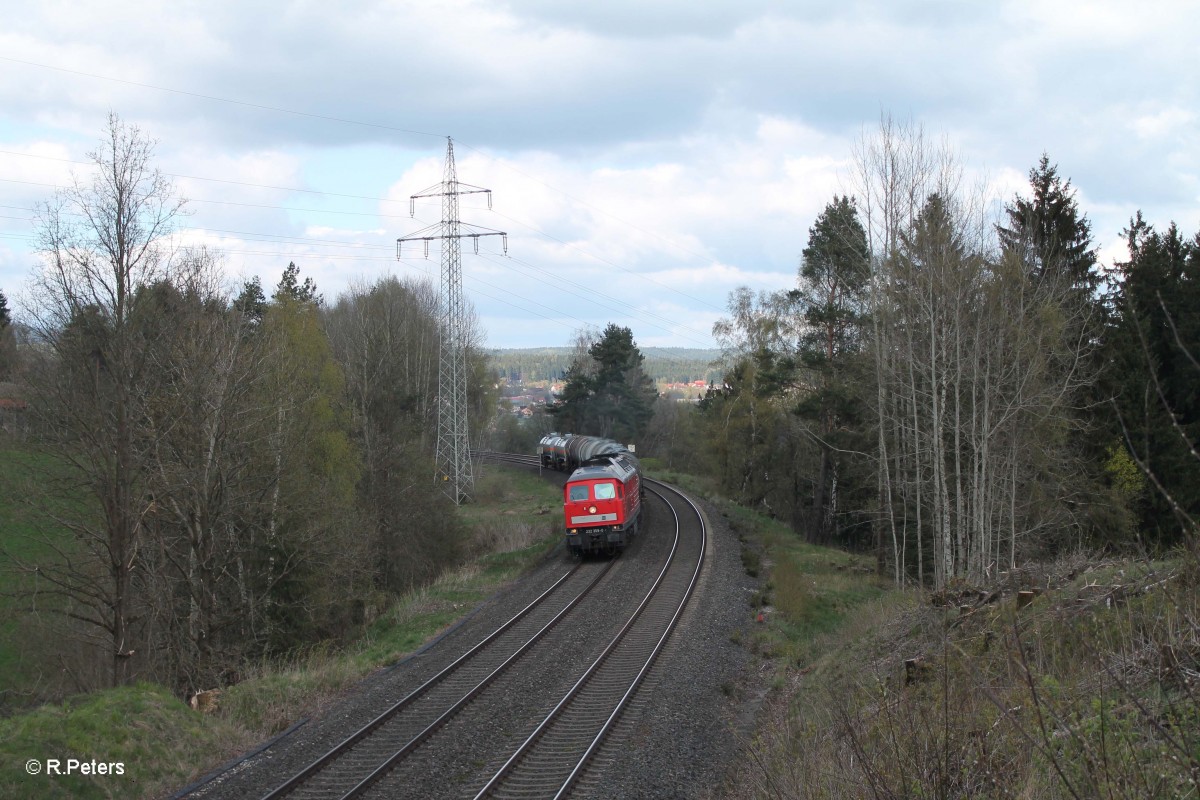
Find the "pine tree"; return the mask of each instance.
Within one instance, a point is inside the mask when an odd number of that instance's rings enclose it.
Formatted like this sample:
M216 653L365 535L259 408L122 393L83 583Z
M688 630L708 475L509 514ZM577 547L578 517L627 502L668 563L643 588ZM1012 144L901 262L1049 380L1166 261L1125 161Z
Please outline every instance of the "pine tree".
M632 442L643 433L653 413L653 403L657 394L652 381L642 369L644 357L634 342L631 330L610 323L601 336L588 350L589 365L578 358L567 371L563 395L550 411L562 420L564 429Z
M1078 292L1090 297L1098 287L1099 277L1096 268L1096 255L1092 245L1090 221L1080 211L1069 179L1064 182L1057 173L1057 165L1051 165L1047 154L1043 154L1038 165L1028 173L1033 194L1032 200L1017 196L1005 209L1009 225L996 227L1003 249L1022 254L1029 265L1031 276L1040 281L1054 275L1063 279Z
M834 453L862 449L862 443L848 441L857 438L862 381L853 379L854 357L861 349L869 272L867 237L852 200L844 195L831 200L811 228L800 271L800 288L790 294L804 318L797 355L806 375L801 382L808 389L794 411L809 424L810 437L820 452L820 464L813 485L812 513L803 528L810 541L827 542L834 536L836 524L835 488L847 461Z
M5 294L0 290L0 381L7 380L16 370L16 353L15 336Z
M1029 174L1032 199L1016 197L1005 208L1009 226L996 226L1004 257L1023 265L1033 295L1056 296L1055 310L1062 320L1062 339L1084 346L1100 340L1107 313L1089 222L1080 209L1070 179L1064 180L1045 153ZM1076 517L1093 537L1105 538L1121 536L1124 526L1106 511L1110 505L1102 495L1103 471L1114 441L1084 433L1074 437L1070 457L1079 461L1082 479L1076 487L1074 507ZM1100 410L1106 403L1097 383L1078 386L1065 400L1072 410L1069 423L1079 432L1094 431L1107 425ZM1104 365L1099 349L1087 347L1091 351L1082 364L1089 375L1102 373ZM1053 368L1063 374L1075 368L1063 362Z
M277 301L286 298L303 303L312 303L318 306L322 305L324 301L322 295L317 293L317 286L311 277L306 277L301 285L298 281L299 269L294 262L289 262L273 295L273 299Z
M234 310L242 314L254 327L261 323L267 309L267 302L259 278L255 276L244 283L242 290L233 303Z
M1122 278L1115 301L1116 318L1106 336L1106 354L1110 367L1106 389L1112 395L1116 413L1111 438L1121 441L1161 487L1162 491L1146 488L1136 509L1141 535L1163 544L1179 540L1181 522L1173 505L1194 519L1200 514L1200 464L1191 452L1200 438L1200 372L1193 361L1200 353L1200 236L1186 241L1173 223L1164 234L1156 231L1138 214L1124 233L1131 256L1128 262L1118 264Z
M568 432L583 432L589 422L586 416L589 401L593 394L592 379L583 363L575 361L568 368L564 376L564 388L557 403L548 410L559 418L561 429Z

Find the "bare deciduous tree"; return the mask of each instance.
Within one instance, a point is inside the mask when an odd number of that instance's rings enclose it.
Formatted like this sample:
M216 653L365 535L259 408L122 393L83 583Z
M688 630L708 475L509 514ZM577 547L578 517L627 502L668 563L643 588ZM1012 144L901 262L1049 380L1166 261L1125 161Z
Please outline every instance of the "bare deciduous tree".
M72 604L68 613L105 633L111 661L111 683L125 683L133 672L133 628L138 616L131 589L133 571L144 536L144 522L153 502L146 490L152 444L143 424L150 387L159 379L147 357L146 329L138 325L135 298L139 288L169 275L172 255L165 243L183 206L169 181L151 165L154 144L139 129L110 114L107 133L99 149L88 155L95 170L58 194L39 210L39 243L42 259L27 311L36 336L51 351L44 370L31 377L36 398L32 405L53 452L71 467L73 478L95 503L92 509L60 519L74 534L86 555L64 560L62 568L42 573Z
M252 402L264 371L262 341L252 335L249 319L229 307L215 258L205 250L184 253L173 280L148 286L139 302L146 303L148 322L162 331L149 353L162 382L145 420L153 432L148 483L154 503L146 523L153 535L143 552L139 586L150 601L147 638L153 645L159 674L184 692L216 685L222 673L232 670L259 639L251 623L253 605L245 590L244 561L251 538L248 530L264 492L252 468L264 443L260 435L273 409Z
M981 190L963 191L960 171L946 151L929 146L920 130L885 121L876 137L865 141L859 152L858 189L871 244L873 343L876 377L878 548L890 560L895 581L913 577L940 587L955 579L982 581L1016 560L1019 538L1067 525L1073 466L1064 444L1074 422L1069 403L1088 379L1088 342L1079 336L1068 282L1034 275L1015 250L1000 255Z

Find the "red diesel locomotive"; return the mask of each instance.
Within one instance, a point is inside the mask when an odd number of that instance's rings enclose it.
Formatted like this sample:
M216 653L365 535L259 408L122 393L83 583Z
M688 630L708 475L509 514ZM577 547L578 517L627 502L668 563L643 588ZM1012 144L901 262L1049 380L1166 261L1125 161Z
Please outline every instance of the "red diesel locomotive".
M563 436L555 433L547 436L538 445L543 465L565 470L573 470L564 487L564 519L567 547L573 554L612 553L622 551L639 529L642 509L642 481L639 462L625 446L611 440L570 434Z

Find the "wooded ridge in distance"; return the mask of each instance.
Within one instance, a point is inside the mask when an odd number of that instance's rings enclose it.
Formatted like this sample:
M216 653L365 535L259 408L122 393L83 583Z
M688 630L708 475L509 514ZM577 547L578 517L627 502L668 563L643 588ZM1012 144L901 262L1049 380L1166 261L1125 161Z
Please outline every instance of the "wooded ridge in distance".
M707 384L720 381L724 370L714 365L721 356L720 350L695 348L644 347L640 349L645 358L643 369L652 380L662 383L681 383L702 380ZM572 362L576 351L570 347L491 349L487 351L494 372L510 381L561 381Z

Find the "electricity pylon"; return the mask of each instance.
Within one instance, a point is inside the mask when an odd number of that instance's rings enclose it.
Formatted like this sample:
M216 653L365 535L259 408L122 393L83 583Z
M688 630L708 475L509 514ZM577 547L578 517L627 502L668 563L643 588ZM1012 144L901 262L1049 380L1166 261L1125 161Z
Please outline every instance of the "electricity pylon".
M459 219L459 195L485 193L491 209L491 190L458 182L452 140L447 136L447 152L443 182L410 197L410 216L415 216L415 199L430 197L442 197L442 221L397 240L397 259L401 256L402 243L410 241L424 241L424 256L428 258L430 241L442 242L439 301L441 335L438 402L438 433L436 451L436 478L456 504L469 500L473 491L473 475L468 430L467 351L469 330L467 308L463 297L460 240L472 237L477 254L479 237L501 235L505 254L507 250L507 233L462 223Z

